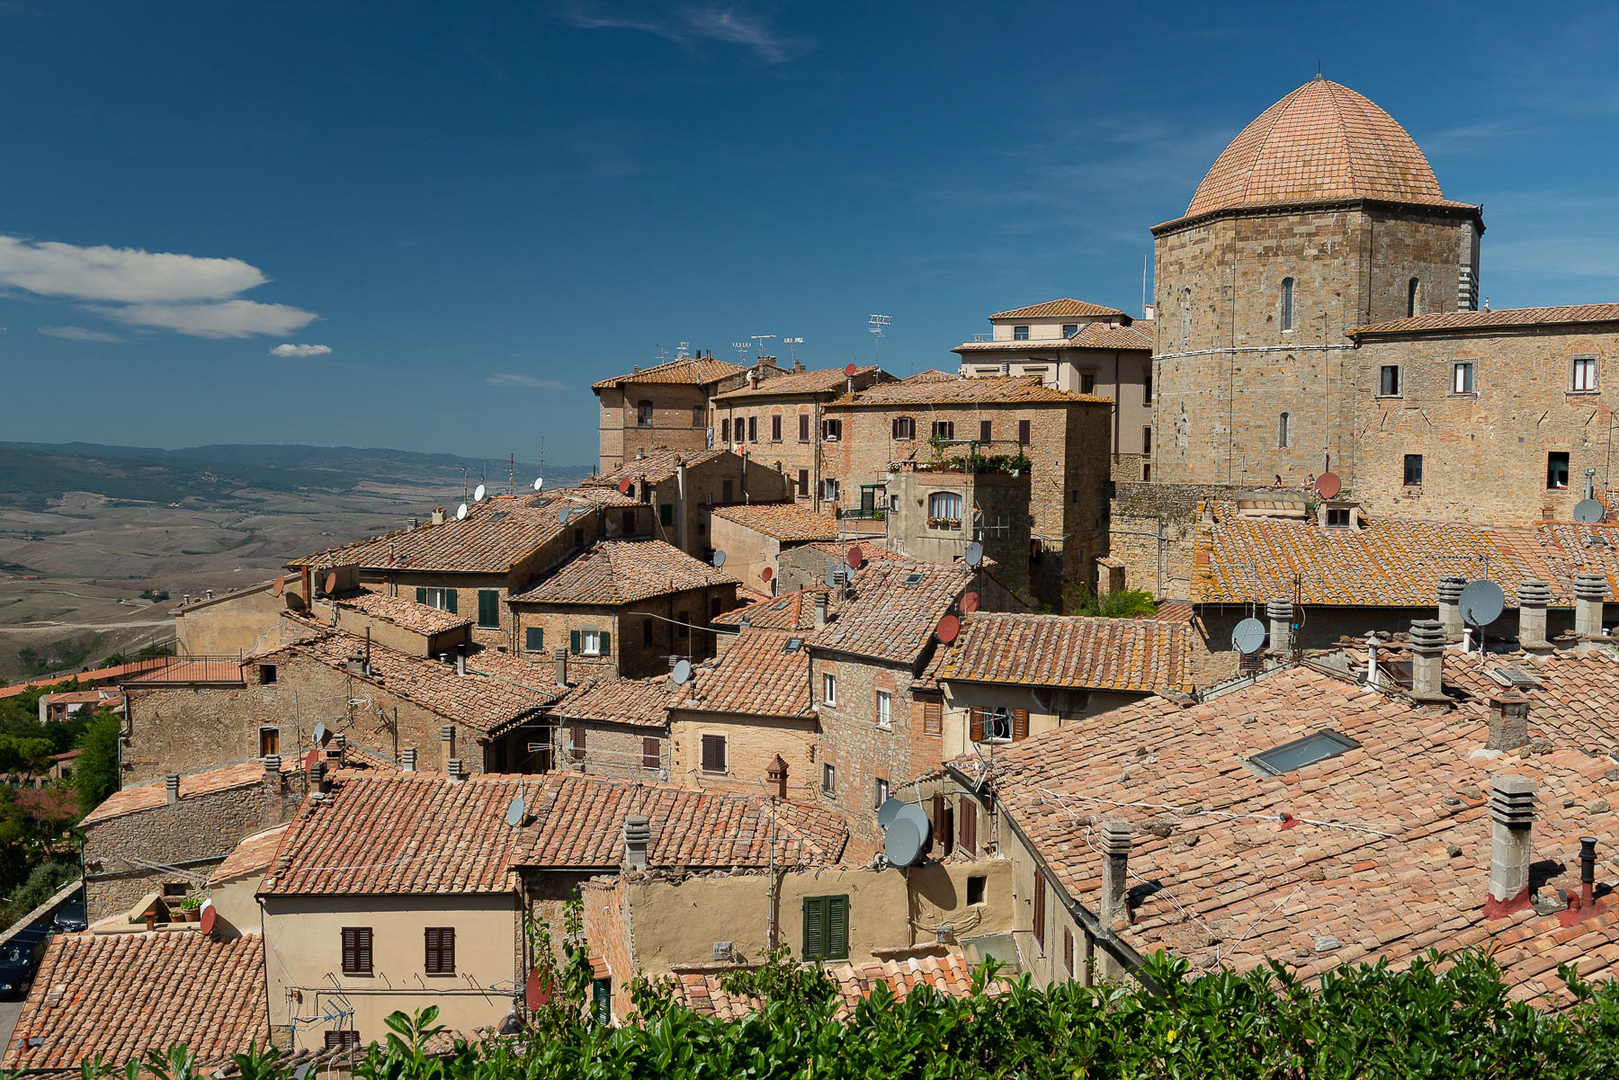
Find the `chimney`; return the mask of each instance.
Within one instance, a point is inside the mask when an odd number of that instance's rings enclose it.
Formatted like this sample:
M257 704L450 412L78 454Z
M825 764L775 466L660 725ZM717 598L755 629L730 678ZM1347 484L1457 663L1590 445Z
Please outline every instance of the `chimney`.
M1103 858L1101 896L1098 915L1104 929L1110 929L1120 921L1127 918L1128 872L1128 857L1132 839L1132 828L1128 822L1120 819L1109 819L1102 822L1101 833L1101 850Z
M180 778L179 774L169 774L164 777L166 802L169 806L178 802Z
M458 758L453 758L448 761L447 766L448 774L452 782L457 783L461 782L465 779L464 762Z
M209 600L213 598L214 594L214 590L210 589L205 589L205 598Z
M1594 903L1594 895L1596 852L1597 838L1583 835L1580 839L1581 848L1580 855L1580 879L1581 883L1580 904L1583 911L1589 912Z
M281 769L281 758L279 754L268 754L263 759L264 772L266 780L279 782Z
M1454 641L1461 638L1463 631L1463 622L1459 605L1460 595L1467 583L1465 579L1460 577L1446 577L1439 580L1437 587L1437 618L1443 629L1446 639Z
M1509 775L1494 778L1488 806L1492 823L1489 893L1483 910L1487 919L1499 918L1530 907L1529 888L1529 872L1532 855L1531 845L1537 787L1535 782L1522 776Z
M563 647L559 647L554 650L555 672L555 680L558 686L567 686L568 664L568 650Z
M441 727L441 740L444 758L447 762L455 757L455 727L451 724L446 724Z
M774 758L767 770L767 781L776 798L785 800L787 796L788 765L778 753Z
M824 628L827 622L829 595L825 593L817 592L814 597L814 624L817 629Z
M446 510L443 506L434 508L431 517L431 523L436 526L444 524L446 519Z
M626 869L643 870L648 868L648 849L650 838L650 825L648 817L638 815L626 817L624 822L625 864Z
M1544 649L1550 647L1546 636L1547 626L1547 609L1551 596L1549 585L1543 581L1523 581L1517 591L1519 606L1519 644L1524 650Z
M1522 695L1511 691L1491 695L1488 704L1488 733L1486 749L1495 750L1513 750L1528 743L1528 726L1529 700Z
M467 674L466 669L466 658L464 649L458 649L455 660L456 664L456 669L458 676L464 676Z
M328 792L331 786L325 762L317 761L309 768L309 779L312 786L317 790L323 793Z
M417 771L417 749L414 747L406 747L401 752L401 768L405 772L413 773Z
M801 373L805 371L804 361L794 358L792 369L794 373Z
M1270 626L1270 638L1269 651L1273 658L1291 655L1292 650L1291 633L1291 621L1293 609L1292 599L1285 597L1275 597L1267 603L1266 611Z
M1443 653L1445 645L1445 634L1441 623L1436 620L1420 620L1412 623L1409 639L1412 656L1412 696L1419 701L1444 701L1443 684Z
M1575 601L1575 633L1582 637L1597 637L1601 635L1602 627L1603 604L1608 588L1607 578L1603 574L1586 572L1576 574L1573 586Z
M1379 650L1380 642L1375 631L1369 631L1366 636L1367 654L1367 663L1366 686L1373 689L1382 689L1382 677L1378 666L1379 662Z

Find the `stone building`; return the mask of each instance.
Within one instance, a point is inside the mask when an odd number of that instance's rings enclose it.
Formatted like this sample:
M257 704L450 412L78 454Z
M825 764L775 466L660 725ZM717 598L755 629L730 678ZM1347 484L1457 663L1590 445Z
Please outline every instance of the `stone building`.
M1115 480L1151 480L1152 420L1152 352L1155 336L1152 318L1137 320L1117 309L1065 298L991 314L992 331L954 348L961 357L961 373L970 378L1005 376L1038 376L1046 387L1112 398L1114 404L1111 441L1112 474Z
M713 448L711 397L718 393L742 386L746 368L705 355L679 359L643 369L636 366L631 373L595 382L592 387L599 404L599 473L612 473L638 453L663 448L684 452Z
M1033 609L1030 513L1032 482L1029 469L987 464L979 466L970 458L957 458L939 462L905 462L893 472L887 486L887 545L925 562L945 564L966 560L970 545L977 543L982 565L993 568L997 583L1019 599L1019 606Z
M546 763L534 772L565 771L646 782L670 780L670 735L669 708L679 693L666 674L644 679L591 678L577 684L547 711L546 718L551 733L549 743L541 748ZM557 660L565 666L572 658L565 654Z
M753 503L716 506L710 514L710 533L714 550L726 552L725 569L742 583L769 592L782 570L779 558L783 551L808 543L834 541L844 534L845 522L832 516L816 513L805 505L792 503ZM856 535L864 534L850 529Z
M585 480L582 490L621 492L650 515L649 535L698 558L708 559L715 547L709 534L709 512L713 507L735 503L780 502L789 498L789 482L779 470L763 463L760 459L724 449L685 451L659 448L637 453L619 468Z

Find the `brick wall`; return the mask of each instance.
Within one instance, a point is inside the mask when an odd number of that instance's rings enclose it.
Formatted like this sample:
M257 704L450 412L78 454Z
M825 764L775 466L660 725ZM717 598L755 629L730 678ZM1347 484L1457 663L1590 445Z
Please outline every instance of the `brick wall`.
M552 769L594 776L634 780L642 782L659 782L668 778L670 765L669 730L665 727L657 727L610 723L601 721L567 720L554 722L551 739L554 747ZM586 739L582 756L575 752L578 731L583 731ZM656 745L655 754L647 758L647 739ZM649 760L657 762L652 767L644 763Z
M678 476L648 486L652 535L702 560L707 560L713 547L708 531L709 519L707 508L719 504L753 502L779 502L791 497L788 478L758 455L724 456L690 466L686 471L685 504L682 513ZM663 524L666 513L670 524Z
M688 450L706 449L708 442L709 401L705 388L694 385L629 384L621 389L599 390L599 472L606 473L615 470L626 460L634 457L637 450L649 450L659 447ZM651 402L653 408L650 425L642 426L638 419L638 406L642 401Z

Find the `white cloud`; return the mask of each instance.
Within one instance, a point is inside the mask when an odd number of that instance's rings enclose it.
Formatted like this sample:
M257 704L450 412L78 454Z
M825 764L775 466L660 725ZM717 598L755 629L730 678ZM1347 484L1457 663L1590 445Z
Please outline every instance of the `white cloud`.
M238 259L200 257L105 246L83 247L57 242L38 242L0 235L0 282L43 296L101 301L144 302L219 300L265 283L268 279L256 268Z
M282 357L306 357L324 355L332 352L330 347L318 344L301 344L283 343L270 350L271 355Z
M561 390L567 388L567 384L553 380L544 380L521 374L507 373L497 373L488 376L485 381L488 385L500 387L517 387L531 389Z
M146 303L117 307L92 306L88 309L116 320L133 325L166 329L193 336L208 338L228 338L245 337L257 334L286 335L301 329L319 317L314 313L289 306L236 299L215 303L169 304Z
M812 40L787 36L774 31L763 17L751 14L735 3L680 7L667 15L626 15L603 11L598 4L584 3L563 14L562 20L581 29L627 29L649 33L686 46L697 40L708 40L746 46L767 63L779 64L810 52L818 45Z
M113 334L83 327L67 325L44 325L37 328L41 334L78 342L122 343L125 339Z

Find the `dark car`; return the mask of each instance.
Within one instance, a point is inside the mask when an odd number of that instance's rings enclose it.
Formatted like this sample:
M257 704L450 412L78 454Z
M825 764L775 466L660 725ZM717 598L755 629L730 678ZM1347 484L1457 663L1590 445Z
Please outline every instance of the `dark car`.
M0 999L21 997L26 994L45 950L51 927L47 924L36 923L20 931L0 948Z
M77 932L87 929L86 906L84 894L80 892L62 906L54 916L54 929L61 932Z

